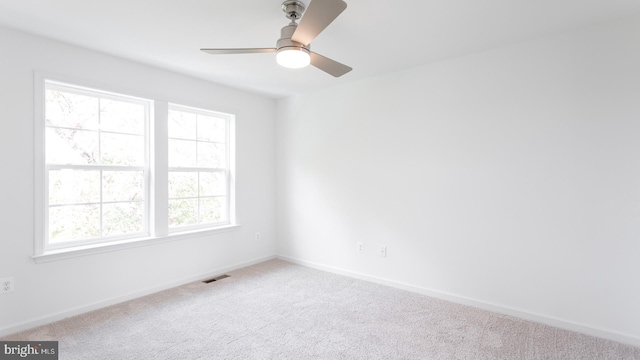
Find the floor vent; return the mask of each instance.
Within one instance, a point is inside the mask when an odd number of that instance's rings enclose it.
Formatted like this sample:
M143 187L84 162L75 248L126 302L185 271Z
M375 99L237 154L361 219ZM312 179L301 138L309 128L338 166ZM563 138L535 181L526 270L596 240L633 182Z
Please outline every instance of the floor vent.
M220 280L230 277L229 275L225 274L207 280L201 281L204 283L211 283Z

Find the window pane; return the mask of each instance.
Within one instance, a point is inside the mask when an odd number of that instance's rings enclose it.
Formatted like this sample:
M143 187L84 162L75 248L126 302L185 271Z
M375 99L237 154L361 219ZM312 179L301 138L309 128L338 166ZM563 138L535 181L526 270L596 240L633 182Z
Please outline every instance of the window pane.
M103 174L102 184L103 192L103 201L108 202L142 200L145 198L144 193L144 173L141 171L104 171Z
M95 203L100 201L100 171L76 170L65 169L63 170L53 170L49 171L49 205L91 203Z
M144 134L145 107L141 104L105 99L101 99L100 104L100 130L107 131L134 134Z
M103 205L103 236L126 235L124 234L138 233L143 232L143 202L124 202L126 203L106 204Z
M198 140L210 141L223 143L226 142L226 135L225 131L226 125L226 120L224 119L212 117L213 116L198 115L197 132L197 136Z
M124 165L129 166L142 165L144 162L145 151L144 153L144 137L136 135L126 135L106 133L101 133L101 160L103 165Z
M181 226L194 225L198 223L197 219L198 219L198 199L191 199L187 200L169 200L169 227L177 227Z
M49 242L53 244L76 240L96 238L100 237L100 209L99 205L80 205L76 206L61 206L49 208Z
M202 142L198 142L198 156L197 163L198 167L205 168L220 168L225 166L225 147L223 144Z
M225 174L217 172L200 172L199 192L200 196L207 196L222 195L226 194L226 187Z
M46 162L50 164L71 164L78 165L97 164L98 160L98 133L93 131L73 130L69 130L50 127L46 129L45 137L46 136L45 142Z
M191 141L177 140L169 139L169 167L196 167L196 141Z
M176 138L196 140L196 114L180 111L173 110L169 110L168 117L168 136L171 138Z
M200 223L207 223L220 222L224 220L223 207L224 198L217 197L213 198L200 198Z
M89 129L98 130L98 99L94 97L70 93L56 90L48 89L45 94L45 98L46 125L83 129Z
M169 172L168 177L168 186L169 190L168 194L170 199L190 197L198 197L198 173L194 172Z

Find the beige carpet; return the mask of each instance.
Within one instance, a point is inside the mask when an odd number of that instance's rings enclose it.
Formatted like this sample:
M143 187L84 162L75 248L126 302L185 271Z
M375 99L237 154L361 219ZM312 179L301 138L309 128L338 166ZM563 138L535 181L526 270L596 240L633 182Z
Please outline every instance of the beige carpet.
M2 339L7 340L58 340L60 359L331 359L585 359L640 359L640 348L629 346L444 301L408 292L302 267L278 259L229 273L231 277L208 284L194 283L44 326Z

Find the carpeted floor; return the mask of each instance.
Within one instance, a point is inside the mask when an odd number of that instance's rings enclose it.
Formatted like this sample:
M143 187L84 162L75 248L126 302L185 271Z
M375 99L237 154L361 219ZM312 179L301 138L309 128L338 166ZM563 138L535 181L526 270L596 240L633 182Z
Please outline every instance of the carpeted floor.
M229 273L231 277L208 284L197 282L6 337L0 340L59 340L59 359L181 359L474 359L584 359L611 360L640 359L640 348L629 346L444 301L396 289L302 267L278 260L274 260Z

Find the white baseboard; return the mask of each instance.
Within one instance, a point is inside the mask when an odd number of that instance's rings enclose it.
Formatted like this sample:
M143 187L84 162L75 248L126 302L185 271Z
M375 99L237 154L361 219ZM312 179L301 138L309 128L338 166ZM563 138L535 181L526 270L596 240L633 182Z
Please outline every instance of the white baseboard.
M277 258L288 262L336 274L404 290L465 305L519 318L563 329L577 332L635 346L640 347L640 338L630 335L610 330L603 329L541 314L534 313L527 311L458 295L412 285L339 268L281 255L276 255Z
M224 273L270 260L275 259L275 256L268 256L259 258L228 266L216 269L180 280L134 292L124 295L97 302L65 311L16 324L0 329L0 337L6 336L64 319L120 303L176 287L192 282L201 280Z

